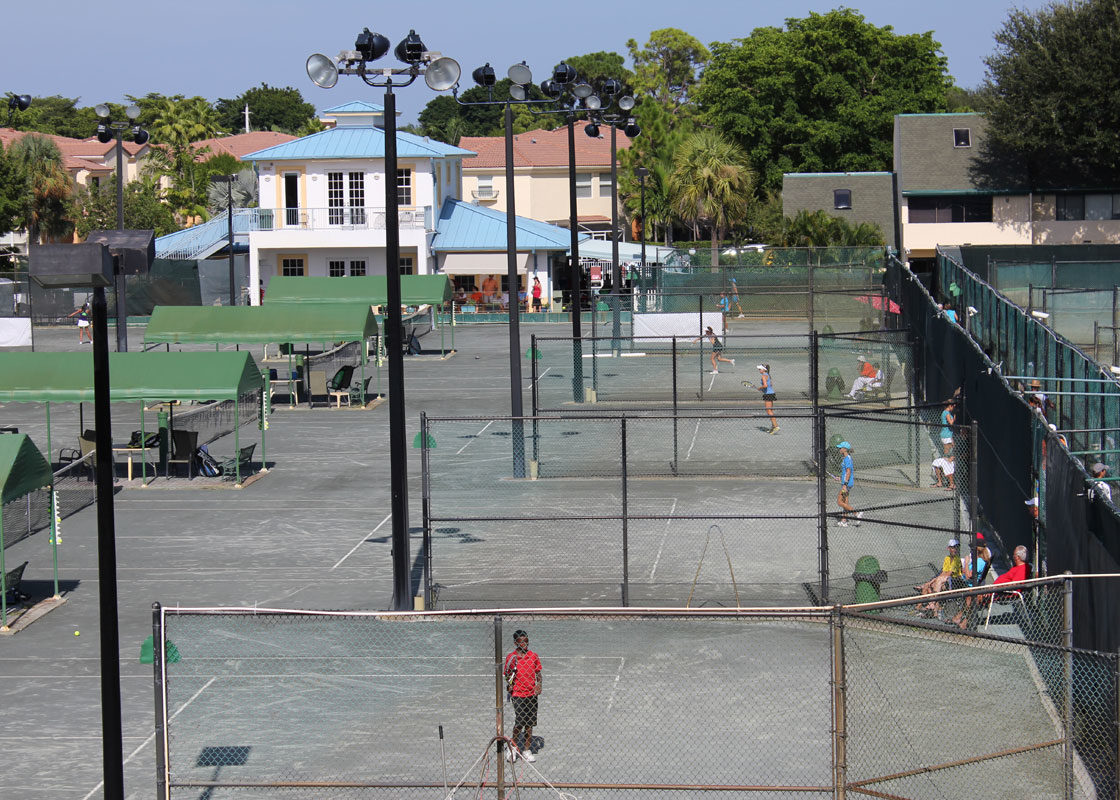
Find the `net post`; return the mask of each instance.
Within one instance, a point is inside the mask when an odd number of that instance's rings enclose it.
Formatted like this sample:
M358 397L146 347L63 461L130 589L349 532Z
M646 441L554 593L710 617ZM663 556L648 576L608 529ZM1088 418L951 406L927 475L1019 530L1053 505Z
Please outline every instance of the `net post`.
M836 605L832 609L829 619L831 636L832 688L832 719L833 797L839 800L846 798L846 740L847 736L846 713L846 677L844 647L844 632L843 619L840 606Z
M808 318L810 331L815 331L815 292L814 271L812 263L808 264Z
M164 661L165 657L165 633L161 603L155 602L152 606L153 674L153 680L155 711L155 745L156 767L156 797L160 800L170 800L168 767L169 761L167 752L168 742L167 730L168 726Z
M1064 797L1068 800L1072 800L1074 793L1074 780L1073 769L1074 753L1073 720L1073 575L1067 571L1063 583L1063 617L1062 644L1064 649L1063 666L1064 685L1063 690L1063 708L1065 741L1063 750L1064 760Z
M537 335L533 333L530 338L530 348L529 352L531 385L531 412L535 418L539 412L538 393L537 380L538 380L536 355L537 351Z
M423 554L424 608L430 609L433 603L432 590L432 548L431 525L430 459L428 443L429 439L429 422L426 412L422 411L420 415L421 471L422 509L422 540Z
M630 604L629 597L628 541L628 500L627 447L627 420L624 415L620 421L621 455L621 501L622 523L622 568L622 605L627 608Z
M828 601L828 535L826 501L826 452L824 416L823 411L819 409L815 412L813 420L817 470L818 516L818 531L820 598L822 604Z
M497 757L496 774L496 793L497 800L503 800L505 795L504 784L504 766L505 762L504 753L505 745L504 740L503 697L504 685L502 649L502 619L500 615L495 615L494 620L495 707L496 715L496 753Z

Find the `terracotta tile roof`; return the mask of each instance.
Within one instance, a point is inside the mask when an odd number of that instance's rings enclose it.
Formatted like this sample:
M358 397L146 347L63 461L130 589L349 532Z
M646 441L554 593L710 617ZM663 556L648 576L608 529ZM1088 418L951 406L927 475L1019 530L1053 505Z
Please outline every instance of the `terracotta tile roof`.
M298 137L283 133L270 131L254 131L250 132L209 139L193 143L196 148L209 147L209 151L201 156L198 160L205 160L222 153L229 154L240 160L247 154L251 153L294 140Z
M554 130L538 129L514 136L514 167L543 167L568 166L568 148L567 129L566 125ZM597 166L610 167L610 126L601 125L599 138L589 138L583 130L587 123L579 120L576 124L575 138L576 166ZM476 152L478 157L463 165L465 170L481 168L505 168L505 137L462 137L458 146ZM624 132L617 130L617 150L627 149L631 142Z
M62 157L64 167L69 171L85 170L108 173L115 169L115 141L101 143L94 137L87 139L78 139L30 131L20 131L0 127L0 143L6 149L14 142L31 133L42 136L52 141L58 148ZM124 149L131 156L148 147L125 142Z

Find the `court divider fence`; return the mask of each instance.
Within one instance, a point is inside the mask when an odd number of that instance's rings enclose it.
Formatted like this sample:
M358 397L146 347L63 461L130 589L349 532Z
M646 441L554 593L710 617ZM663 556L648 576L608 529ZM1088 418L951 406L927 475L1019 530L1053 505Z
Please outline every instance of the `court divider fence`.
M1115 797L1118 655L1071 648L1071 598L1094 578L1061 577L870 604L824 607L717 609L556 609L437 612L308 611L254 608L153 608L156 796L164 800L205 796L302 798L507 797L519 792L542 797L894 797ZM543 666L538 722L529 743L512 741L514 716L503 673L514 630L526 630ZM513 745L537 752L535 763L507 759ZM964 615L967 631L953 625L950 615Z
M883 408L897 403L910 406L914 347L907 330L795 334L729 334L712 341L704 336L699 314L694 335L609 337L532 336L530 348L531 406L534 414L586 411L601 413L612 408L628 411L760 407L763 402L758 365L768 365L778 403L786 407L816 408L820 404L836 405L855 404ZM582 392L573 386L573 368L582 363ZM865 367L870 367L871 378L857 384Z
M854 600L861 561L887 573L877 584L883 596L902 596L935 574L950 536L972 548L977 527L970 428L942 425L939 408L855 409L778 409L773 420L763 411L736 411L718 415L656 414L592 416L421 418L423 600L429 608L572 605L670 606L819 604ZM855 465L849 512L839 505L843 442L848 444ZM524 436L525 478L519 478L517 436ZM774 421L780 423L777 435L768 434Z

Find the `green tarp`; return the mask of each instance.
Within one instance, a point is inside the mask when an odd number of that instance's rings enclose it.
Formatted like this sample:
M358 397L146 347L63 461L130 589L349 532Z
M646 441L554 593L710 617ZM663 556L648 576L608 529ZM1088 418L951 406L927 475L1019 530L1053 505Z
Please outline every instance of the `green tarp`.
M315 303L359 303L371 306L384 305L387 301L387 280L385 276L332 277L288 276L276 276L271 279L267 288L264 307L274 304ZM452 284L446 275L401 275L402 305L423 305L424 304L439 305L452 298Z
M376 319L369 308L349 303L326 304L220 307L160 306L154 309L145 333L145 343L265 343L360 341L377 335Z
M24 434L0 434L0 504L6 504L52 483L53 477L50 467L44 457L28 436Z
M110 353L110 396L112 402L188 400L218 400L237 399L239 394L261 389L263 385L260 369L247 352L147 352L147 353ZM0 402L91 402L94 398L92 352L16 352L0 353Z

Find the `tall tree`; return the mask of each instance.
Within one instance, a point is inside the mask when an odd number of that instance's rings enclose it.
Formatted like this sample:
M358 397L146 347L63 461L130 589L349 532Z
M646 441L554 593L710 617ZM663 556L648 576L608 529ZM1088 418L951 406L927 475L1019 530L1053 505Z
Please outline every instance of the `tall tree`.
M618 53L606 51L601 51L582 55L569 57L564 61L574 69L581 78L596 87L600 86L604 80L612 78L622 82L624 93L632 93L634 75L625 65L624 57Z
M492 88L492 92L483 87L475 86L462 93L458 100L448 95L436 95L419 114L418 121L423 134L439 141L457 145L461 136L504 136L504 103L486 103L491 99L501 102L510 97L509 90L512 83L508 78L502 78ZM544 95L536 85L529 85L529 99L543 99ZM515 112L520 107L514 105Z
M791 218L785 218L775 244L788 247L867 246L881 246L886 243L878 226L872 223L861 223L853 225L843 219L833 216L822 210L811 211L803 210Z
M752 190L753 174L748 164L746 154L739 146L712 130L701 130L691 135L677 150L672 173L669 177L669 192L674 209L685 219L696 223L705 222L711 229L712 267L718 265L719 243L729 228L745 219L748 198Z
M852 9L842 9L786 20L786 28L757 28L748 38L713 45L713 55L695 95L704 119L745 147L755 167L764 174L760 189L779 191L783 173L798 171L873 171L891 168L893 119L897 113L943 112L950 83L945 58L931 33L898 35L889 27L875 27Z
M36 134L27 134L11 145L8 154L26 178L29 192L24 208L23 225L28 231L30 241L40 243L64 238L72 232L74 215L72 181L63 165L61 153L56 145L47 137Z
M692 91L697 84L700 73L708 62L711 54L698 40L681 30L674 28L665 28L651 32L648 42L643 46L639 46L637 41L632 39L626 43L634 66L633 88L638 95L650 95L661 105L671 111L676 111L690 102Z
M1120 184L1120 97L1116 83L1120 68L1120 0L1081 0L1051 3L1036 11L1015 10L995 36L996 50L986 61L988 71L987 136L973 172L978 183L1007 188L1049 189L1068 186L1113 188Z
M258 87L252 87L234 99L218 99L215 104L219 123L224 130L235 133L244 131L244 109L248 104L250 129L278 131L293 134L315 116L315 106L306 102L299 90L291 87L277 88L263 83Z
M27 178L17 162L0 146L0 235L4 235L21 227L24 220L24 210L28 198L29 186Z
M13 116L13 127L18 130L33 131L55 135L81 139L93 135L97 124L97 118L92 108L81 108L77 106L78 98L68 98L58 95L34 98L30 108ZM123 108L115 104L109 104L115 113L123 113Z
M159 236L179 230L171 208L159 198L158 186L146 180L135 180L124 184L124 220L126 229L151 229ZM78 235L84 238L93 230L115 229L117 224L116 205L116 184L115 175L106 181L102 181L99 187L79 189L76 202L78 210L76 227Z
M207 101L200 97L184 98L182 97L158 98L149 107L152 116L149 129L153 143L163 147L151 147L149 158L152 166L160 170L172 180L172 186L166 193L166 198L179 218L184 221L188 218L205 216L207 189L205 170L199 163L208 150L193 143L214 136L219 130L217 115Z
M671 113L650 96L644 96L633 110L641 129L641 135L632 140L629 148L619 152L619 196L631 219L641 215L641 198L640 183L635 173L637 168L643 167L651 172L645 182L646 240L657 240L658 235L667 245L675 216L668 194L669 177L673 170L673 160L677 149L691 133L693 128L689 119Z

